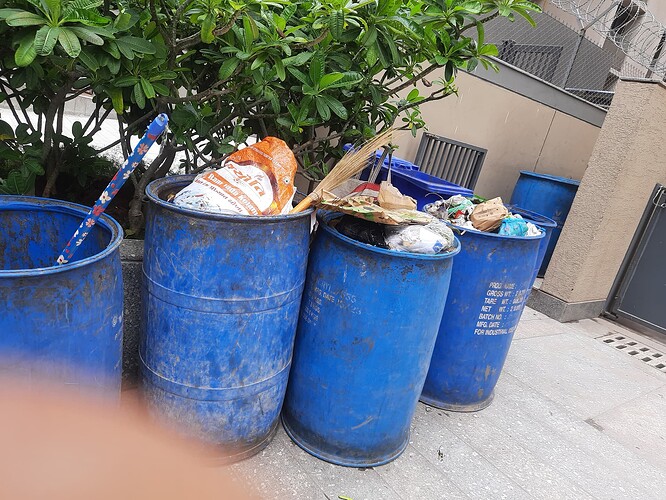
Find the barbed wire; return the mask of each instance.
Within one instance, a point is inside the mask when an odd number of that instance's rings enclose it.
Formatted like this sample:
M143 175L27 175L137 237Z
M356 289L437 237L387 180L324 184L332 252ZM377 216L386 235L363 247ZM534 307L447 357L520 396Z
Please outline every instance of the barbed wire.
M646 3L640 0L549 0L553 5L575 16L581 24L581 30L592 29L609 40L627 56L644 68L663 80L666 76L666 53L663 49L666 42L666 26L655 17L649 10Z

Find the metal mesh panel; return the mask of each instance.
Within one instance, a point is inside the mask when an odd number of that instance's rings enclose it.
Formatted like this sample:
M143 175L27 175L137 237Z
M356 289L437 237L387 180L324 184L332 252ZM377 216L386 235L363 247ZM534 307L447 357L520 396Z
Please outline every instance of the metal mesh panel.
M487 150L425 132L422 136L416 156L415 164L420 166L420 170L424 172L473 190L476 183L484 161Z
M528 24L519 20L512 22L502 16L486 23L485 35L486 41L497 45L500 59L596 105L607 108L612 100L615 85L620 76L639 77L652 77L660 67L661 53L666 40L666 31L639 29L647 14L644 3L627 0L583 0L577 1L552 0L538 2L544 9L543 13L533 14L537 27L533 28ZM595 16L579 16L575 8L577 4L604 3L604 10L597 13L604 15L595 21ZM640 46L644 53L652 52L640 58L633 57ZM650 69L645 65L652 58L654 63ZM608 29L602 30L599 25Z

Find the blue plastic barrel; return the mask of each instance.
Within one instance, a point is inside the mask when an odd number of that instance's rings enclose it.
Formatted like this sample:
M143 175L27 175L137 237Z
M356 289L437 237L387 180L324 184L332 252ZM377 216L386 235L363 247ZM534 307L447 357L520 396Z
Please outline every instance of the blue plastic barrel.
M89 210L81 205L52 199L16 196L0 196L0 302L3 308L0 320L0 363L11 375L41 378L99 394L101 389L107 397L118 398L121 381L122 322L123 314L122 278L119 249L123 236L122 228L110 217L102 215L71 261L67 265L55 266L56 259Z
M523 219L540 227L545 232L545 236L541 241L539 247L539 252L534 271L534 277L533 282L537 278L539 269L540 269L547 251L551 236L553 232L557 227L557 223L551 219L526 209L510 205L506 206L512 213L521 215Z
M462 250L455 260L448 297L428 373L421 397L422 402L441 408L454 411L475 411L486 407L491 403L495 386L499 377L516 328L532 286L534 269L539 251L539 244L544 234L532 237L505 236L469 229L460 234Z
M329 213L319 216L320 225L312 247L295 346L294 359L282 419L287 433L302 448L318 458L344 466L373 466L386 463L396 458L408 444L410 424L428 367L448 290L453 259L460 249L439 255L422 255L384 250L352 240L325 223L338 216Z
M180 431L214 446L224 460L238 460L256 453L268 444L276 428L286 389L301 298L307 265L311 210L295 215L256 217L206 213L176 206L165 199L192 182L195 176L176 176L154 181L147 187L148 205L144 257L144 302L140 348L144 389L152 413Z
M552 231L544 259L538 273L539 278L544 276L556 245L576 194L580 181L572 179L527 171L521 171L511 198L510 204L526 209L554 220L558 225Z

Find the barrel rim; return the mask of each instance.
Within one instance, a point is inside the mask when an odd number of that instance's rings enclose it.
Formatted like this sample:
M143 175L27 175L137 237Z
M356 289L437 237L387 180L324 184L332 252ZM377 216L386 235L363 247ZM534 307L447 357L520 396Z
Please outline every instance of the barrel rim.
M328 221L334 218L338 218L343 216L343 214L329 211L319 211L317 215L317 219L319 223L319 228L323 228L328 233L340 239L345 243L349 245L361 248L365 250L399 258L426 260L443 260L454 257L461 251L461 244L458 238L454 235L455 248L445 253L433 254L422 254L384 249L354 240L336 230L328 225Z
M519 214L524 220L532 222L539 226L547 228L553 228L558 226L558 223L554 220L546 216L530 210L526 209L514 204L508 204L504 205L509 209L510 212Z
M298 213L290 214L258 216L235 214L224 214L201 211L179 206L164 200L159 197L159 191L165 187L177 184L189 184L196 178L196 174L189 174L185 175L175 175L157 179L148 184L146 188L146 194L150 201L155 204L170 211L185 215L202 219L230 222L261 223L280 222L299 219L311 215L314 211L313 207Z
M541 230L541 234L537 236L525 236L505 235L501 235L497 233L483 231L473 228L463 227L457 226L447 221L446 222L447 225L460 231L461 236L468 232L478 235L483 236L494 238L512 240L522 241L526 241L539 240L545 237L546 233L545 229L537 224L534 224Z
M521 170L520 174L548 180L560 182L566 184L572 185L577 187L581 184L579 180L552 175L551 174L539 173L525 170Z
M124 237L123 228L112 216L102 213L96 224L102 227L110 233L110 241L102 251L92 256L69 263L40 268L5 270L0 269L0 278L10 278L38 276L64 272L89 265L102 260L119 249ZM90 210L90 208L80 204L63 200L30 196L0 195L0 212L12 209L12 205L19 209L21 208L42 209L49 211L62 212L78 216L83 220ZM53 256L56 261L57 255Z

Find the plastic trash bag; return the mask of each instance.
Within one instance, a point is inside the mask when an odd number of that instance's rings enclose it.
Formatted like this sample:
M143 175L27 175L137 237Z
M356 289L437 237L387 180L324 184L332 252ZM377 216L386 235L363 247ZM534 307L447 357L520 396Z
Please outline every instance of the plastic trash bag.
M381 248L388 249L389 247L386 242L385 233L385 226L377 223L365 220L349 215L345 215L339 219L334 219L335 224L331 224L340 233L356 241Z
M454 245L454 236L452 230L444 224L438 221L434 221L424 226L419 225L399 226L388 226L385 228L386 236L386 242L391 250L423 254L435 254L450 250Z
M527 222L520 218L511 216L503 219L500 226L498 234L508 236L526 236L528 231Z

